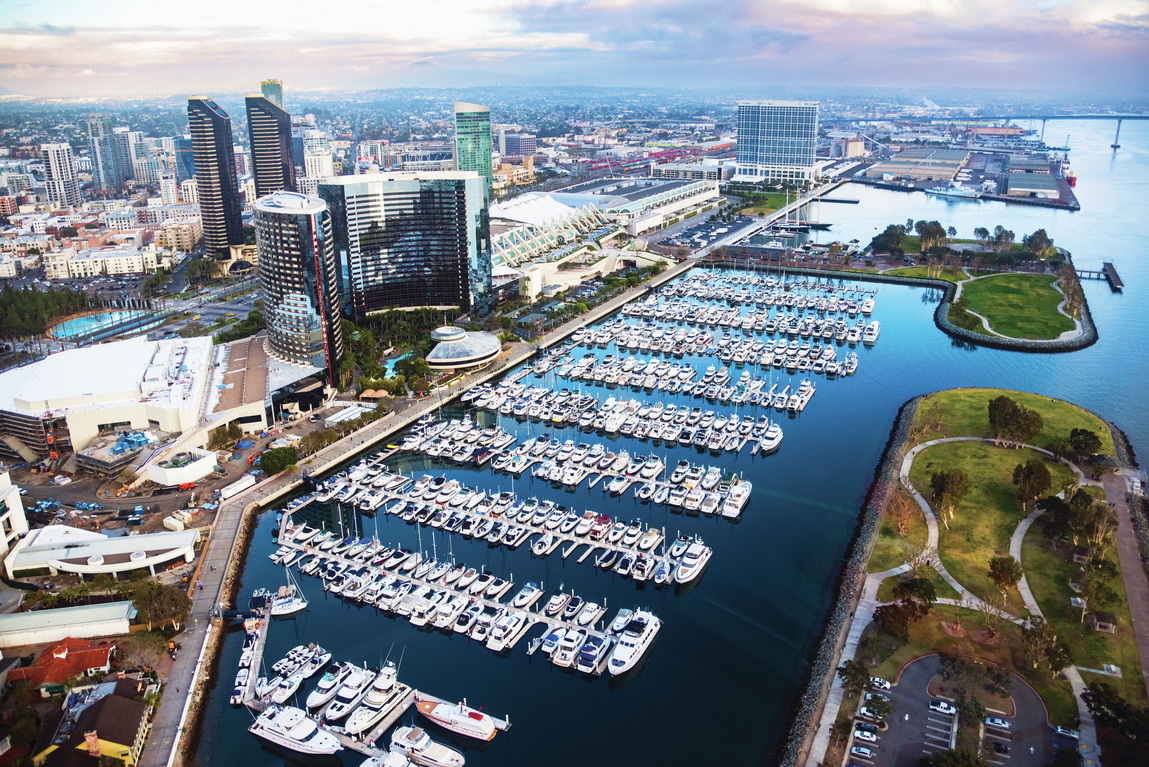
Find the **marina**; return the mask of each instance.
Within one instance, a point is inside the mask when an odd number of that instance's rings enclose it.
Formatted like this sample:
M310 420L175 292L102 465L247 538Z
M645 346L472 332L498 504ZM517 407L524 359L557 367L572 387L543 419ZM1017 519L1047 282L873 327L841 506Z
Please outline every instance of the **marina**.
M817 383L817 394L798 420L784 422L783 448L765 460L744 450L710 456L704 462L753 482L751 500L736 524L705 516L678 515L667 505L643 505L633 493L607 497L589 475L576 488L541 480L526 470L513 478L517 498L536 497L579 509L594 508L627 520L642 510L648 525L702 536L715 552L705 574L687 595L657 589L577 562L586 544L569 556L535 557L525 543L514 549L452 535L455 558L523 582L550 583L617 607L646 603L666 624L644 665L628 678L588 683L554 664L539 650L527 655L535 637L528 632L506 659L475 643L412 626L409 620L330 595L312 578L299 578L311 603L306 611L276 622L267 644L270 659L303 642L318 642L342 658L372 658L392 643L407 650L403 681L453 702L466 697L511 715L515 732L485 751L463 741L451 742L472 765L529 764L542 753L555 765L585 764L607 750L616 762L672 763L713 758L713 742L703 738L665 738L666 724L683 721L677 701L720 698L766 724L754 731L731 728L721 754L731 764L773 763L798 681L807 669L806 653L819 636L824 607L835 588L832 576L857 520L857 508L898 407L914 394L963 385L997 385L1063 396L1117 420L1136 440L1146 432L1143 413L1125 414L1120 403L1138 391L1137 368L1114 367L1110 386L1097 387L1094 371L1121 348L1119 339L1135 333L1143 312L1133 312L1101 282L1084 284L1103 338L1092 348L1058 359L955 346L931 324L930 290L887 285L877 286L882 334L876 346L857 345L858 373L843 385ZM874 206L882 191L858 190L857 225L836 221L832 238L865 237L870 230L910 216L954 223L963 234L998 217L1020 233L1047 225L1056 242L1074 252L1080 266L1089 265L1093 238L1107 238L1104 222L1089 217L1090 240L1082 240L1048 222L1057 212L1022 209L1018 223L1001 216L997 202L982 202L947 218L942 200L915 195L909 212ZM587 436L576 427L508 417L459 402L445 404L438 419L496 424L523 443L545 431L561 444L570 439L643 454L657 451L672 470L683 457L699 460L682 446L655 448L620 433ZM240 760L257 766L278 763L246 730L251 717L227 707L228 690L213 692L197 761L213 764ZM331 502L310 504L294 513L295 521L370 535L377 518L381 539L414 550L419 529L388 513L370 514ZM487 493L508 491L509 476L486 464L458 463L413 451L378 453L396 473L441 475ZM245 593L281 582L284 569L265 557L276 550L274 513L260 518L243 578ZM601 744L554 749L554 711L590 711L606 733ZM237 635L224 647L224 668L234 668L243 646ZM661 392L641 399L694 406L703 402ZM517 370L520 383L538 382L530 364ZM1100 204L1083 206L1078 218L1093 216ZM357 766L363 759L353 752L342 763ZM689 361L700 372L713 362ZM449 732L432 736L448 744ZM594 348L596 356L618 351Z

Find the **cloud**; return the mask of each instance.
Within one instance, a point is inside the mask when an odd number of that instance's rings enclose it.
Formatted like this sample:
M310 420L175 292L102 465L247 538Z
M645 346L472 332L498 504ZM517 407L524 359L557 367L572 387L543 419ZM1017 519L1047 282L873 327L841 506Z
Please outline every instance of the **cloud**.
M68 18L71 26L53 26L44 3L13 3L0 30L0 68L26 92L59 93L84 71L84 92L133 87L161 91L246 90L263 77L281 75L297 88L352 87L366 74L376 86L424 61L448 78L461 71L528 74L542 82L623 85L746 85L763 88L795 84L1084 88L1096 80L1123 81L1144 89L1149 61L1149 18L1144 0L726 0L484 0L438 0L432 4L395 4L348 0L337 14L316 14L314 4L300 0L201 1L194 12L168 4L153 4L144 18L132 2L56 0L52 16Z

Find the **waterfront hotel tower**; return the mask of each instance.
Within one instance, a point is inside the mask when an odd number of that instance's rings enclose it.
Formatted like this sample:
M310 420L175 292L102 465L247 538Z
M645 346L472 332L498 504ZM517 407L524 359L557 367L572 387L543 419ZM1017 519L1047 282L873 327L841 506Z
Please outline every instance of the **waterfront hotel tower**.
M737 147L735 180L748 182L771 181L806 182L814 180L816 172L815 155L818 127L818 102L769 100L739 102L737 113Z
M327 206L322 200L293 192L281 191L257 200L253 207L255 224L260 283L263 293L268 334L268 351L274 357L300 366L327 369L329 383L335 379L344 350L331 219Z
M290 114L272 99L260 94L247 94L246 99L246 108L256 199L261 198L278 191L296 191L296 184Z
M356 319L393 308L457 308L485 316L493 307L492 250L487 205L487 181L475 172L441 172L376 173L328 178L319 183L317 193L329 205L340 266L344 306Z
M215 255L228 255L232 247L244 245L244 237L230 116L212 100L205 96L191 96L187 108L196 176L195 175L206 249Z
M454 157L456 170L476 172L485 179L489 191L493 177L491 120L489 106L480 105L463 102L454 102L455 122L455 134Z

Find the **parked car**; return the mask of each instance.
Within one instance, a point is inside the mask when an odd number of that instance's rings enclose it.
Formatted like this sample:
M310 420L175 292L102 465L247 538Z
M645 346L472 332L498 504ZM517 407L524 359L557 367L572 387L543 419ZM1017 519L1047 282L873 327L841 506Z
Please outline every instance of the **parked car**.
M956 709L947 702L939 700L931 700L929 704L929 709L934 712L950 715L956 714Z
M864 722L855 722L854 725L855 730L857 730L872 733L878 733L878 727L872 723Z
M986 717L985 722L986 726L999 728L1008 730L1010 727L1010 723L1002 718L996 717Z
M1058 726L1054 728L1055 733L1075 740L1079 740L1079 731L1062 726Z
M1000 741L993 741L993 748L996 753L1003 754L1009 754L1009 746L1004 743Z
M866 694L865 700L869 701L874 700L883 700L888 701L889 697L879 692L871 692Z
M861 716L881 721L882 717L880 717L870 709L867 707L863 706L859 709L859 713Z
M851 755L863 758L870 759L875 755L872 749L862 746L853 746L850 751Z
M853 734L855 739L863 742L876 743L878 738L876 734L863 730L855 729Z
M891 689L891 683L884 679L876 677L871 677L869 681L872 688L878 690L885 690L887 691Z

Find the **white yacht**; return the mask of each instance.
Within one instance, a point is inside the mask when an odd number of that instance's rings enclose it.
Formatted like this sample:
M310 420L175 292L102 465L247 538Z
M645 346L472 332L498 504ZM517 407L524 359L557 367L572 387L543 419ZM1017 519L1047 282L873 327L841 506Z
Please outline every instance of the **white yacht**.
M489 741L493 738L496 732L495 722L490 716L468 706L465 701L454 705L436 700L423 700L416 697L416 707L420 713L432 721L449 730L478 740Z
M722 516L732 518L739 516L749 500L752 488L752 483L748 481L742 481L732 487L722 505Z
M337 664L332 665L321 678L316 689L311 692L306 700L306 708L313 709L325 705L333 698L345 678L355 667L350 664Z
M661 626L660 620L649 611L639 610L632 615L622 632L618 644L612 652L608 665L609 670L612 675L624 674L635 666L652 644Z
M678 583L687 583L699 575L711 556L712 550L696 539L688 545L681 561L675 570L674 577Z
M434 741L430 737L422 728L405 726L394 731L391 738L391 750L405 754L413 763L427 767L463 767L465 760L461 753Z
M410 686L397 682L397 668L389 661L376 676L362 703L350 714L345 726L349 734L354 735L369 731L404 699L410 690Z
M369 669L352 666L350 671L337 691L333 700L323 713L323 719L328 722L333 722L343 718L362 701L368 692L376 674Z
M336 753L342 749L342 745L336 736L321 727L308 717L302 709L291 707L271 706L262 712L248 729L253 734L279 746L299 753L313 755L327 755Z

